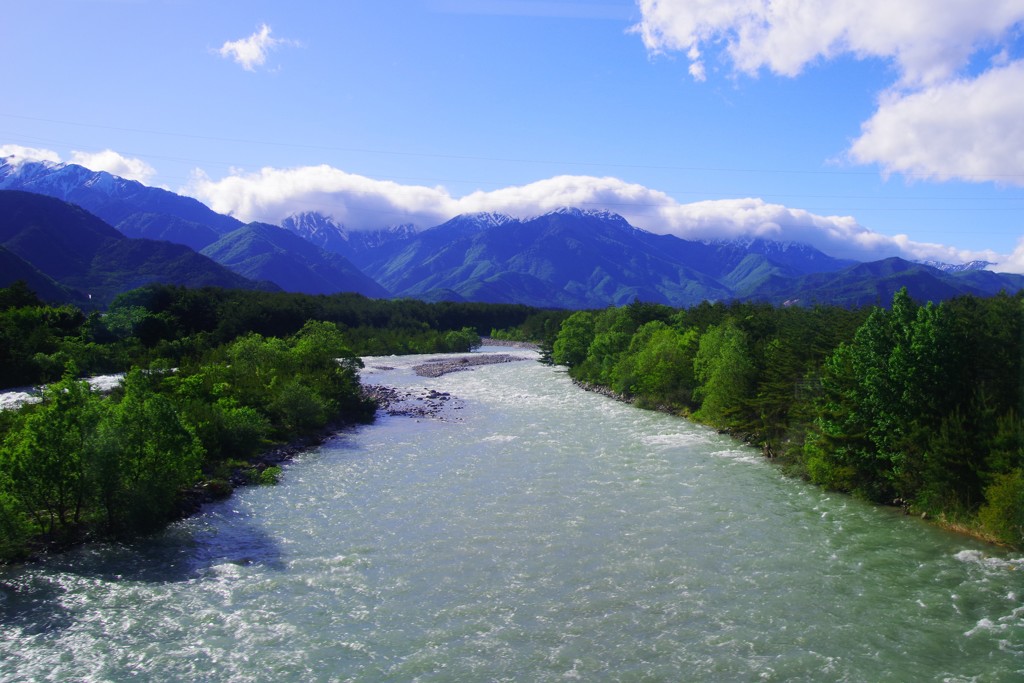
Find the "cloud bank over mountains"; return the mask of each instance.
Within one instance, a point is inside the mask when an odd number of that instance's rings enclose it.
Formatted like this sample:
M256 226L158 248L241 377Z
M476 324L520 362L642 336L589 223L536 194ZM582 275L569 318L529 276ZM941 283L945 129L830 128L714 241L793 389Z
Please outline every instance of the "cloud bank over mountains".
M247 221L258 220L277 224L292 214L315 210L356 231L409 223L428 228L463 213L496 212L519 217L536 216L564 206L611 210L624 216L630 223L645 230L695 240L753 237L810 244L833 256L869 261L890 256L958 262L981 259L996 262L1007 260L993 251L968 251L945 245L915 242L904 235L888 236L873 232L849 216L820 216L805 210L770 203L758 198L733 199L680 203L666 193L611 177L576 176L564 175L517 186L453 197L445 188L401 184L364 177L324 165L287 169L265 168L255 173L236 173L215 181L199 171L184 192L202 201L215 210Z
M216 181L197 168L189 184L177 191L202 201L216 211L242 220L278 224L293 214L314 211L329 216L352 231L407 224L426 229L464 213L495 212L522 218L540 215L562 207L609 210L621 214L634 226L659 234L671 234L690 241L757 237L810 244L831 256L866 261L897 255L912 260L925 259L956 263L982 259L998 264L997 270L1024 272L1024 244L1012 255L958 249L953 246L912 241L907 235L888 236L872 231L850 216L825 216L752 197L681 203L664 192L612 177L564 175L491 191L477 191L457 198L444 188L405 184L360 176L326 165L282 169L268 167L252 173L235 171ZM144 162L109 150L97 153L73 152L71 162L143 182L156 171ZM8 145L0 146L0 156L20 161L62 162L58 154L49 150Z

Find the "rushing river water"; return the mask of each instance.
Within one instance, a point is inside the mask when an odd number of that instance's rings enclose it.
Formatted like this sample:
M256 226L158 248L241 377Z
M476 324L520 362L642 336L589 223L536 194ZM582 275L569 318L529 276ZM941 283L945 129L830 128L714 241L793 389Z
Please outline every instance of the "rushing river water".
M439 417L391 417L338 436L288 465L279 486L243 490L152 539L130 546L88 547L35 565L0 570L0 677L4 680L115 681L549 681L566 679L632 681L1024 681L1024 559L922 523L787 479L750 448L677 418L637 409L575 388L563 372L530 361L486 366L429 380L412 374L413 358L369 359L366 382L451 393Z

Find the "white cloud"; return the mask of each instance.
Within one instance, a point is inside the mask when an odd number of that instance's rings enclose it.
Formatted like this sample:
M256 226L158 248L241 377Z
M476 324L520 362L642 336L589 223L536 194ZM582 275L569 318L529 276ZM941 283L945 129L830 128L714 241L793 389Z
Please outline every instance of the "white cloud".
M156 174L156 170L141 159L126 157L115 151L109 149L93 153L72 150L70 163L78 164L94 171L104 171L120 177L145 183Z
M1012 62L1004 44L1013 38L1024 17L1024 3L1014 0L916 0L882 1L872 0L638 0L642 19L633 29L652 53L686 52L691 62L690 73L699 82L707 77L707 51L719 51L739 73L754 75L763 69L794 78L809 66L847 53L861 59L881 59L895 66L897 78L890 91L881 95L878 113L864 125L864 134L850 151L850 158L865 163L877 163L889 171L910 171L937 179L991 180L997 175L1018 177L1014 182L1024 185L1024 156L1011 154L1018 144L1024 112L1024 71ZM985 73L959 81L979 50L993 50Z
M234 41L227 41L218 49L218 54L224 58L231 59L248 71L255 71L257 67L264 65L270 51L282 45L294 45L294 41L283 39L271 38L272 28L266 24L262 24L255 33L245 38Z
M15 144L5 144L0 146L0 158L10 157L15 165L27 162L37 162L42 161L56 163L61 162L60 157L55 151L43 149L26 147Z
M642 18L635 28L650 51L688 51L723 44L736 69L752 75L764 67L780 75L795 76L814 61L848 53L861 58L880 58L896 62L903 82L911 84L931 83L945 79L960 70L979 46L992 44L1004 37L1011 27L1024 19L1024 5L1017 0L989 0L980 8L976 0L902 0L893 3L868 0L638 0ZM691 62L701 58L691 55Z
M1007 260L992 252L966 251L943 245L915 242L904 235L886 236L869 230L849 216L823 216L753 198L681 204L663 192L609 177L562 176L493 191L478 191L459 198L452 197L444 188L402 185L352 174L327 166L286 169L265 168L253 174L236 173L215 182L199 171L184 192L202 200L218 212L229 213L244 221L258 220L278 224L291 214L314 210L330 216L350 229L371 229L410 222L422 228L434 226L462 213L493 211L520 217L536 216L565 206L612 210L624 216L633 225L657 233L697 240L754 237L810 244L833 256L862 260L873 260L890 256L958 262L980 259L992 261Z
M391 181L380 181L348 173L326 165L288 169L264 168L255 174L238 172L218 181L211 180L201 172L196 172L190 186L183 191L198 198L216 211L233 215L244 221L258 220L277 224L290 215L305 211L318 211L356 229L373 228L406 223L428 226L437 224L457 213L452 198L441 188L401 185Z
M1017 247L1013 253L996 261L996 265L991 268L997 272L1007 272L1024 274L1024 238L1020 238Z
M862 163L877 163L887 171L920 175L940 180L956 178L1020 185L1024 185L1024 60L988 70L977 78L952 81L909 94L893 93L883 98L877 112L862 127L862 135L851 145L850 158Z

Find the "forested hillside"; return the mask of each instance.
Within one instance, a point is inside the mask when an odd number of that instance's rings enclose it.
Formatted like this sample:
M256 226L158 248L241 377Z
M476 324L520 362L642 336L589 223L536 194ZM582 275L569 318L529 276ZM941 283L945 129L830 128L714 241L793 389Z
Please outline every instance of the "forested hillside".
M743 437L760 446L792 472L832 489L849 492L880 503L904 506L909 512L937 517L950 526L961 525L1005 543L1024 545L1024 297L1002 295L990 298L960 297L936 305L915 303L903 289L895 294L891 309L781 308L755 304L705 304L686 310L640 304L594 312L576 312L563 323L552 348L553 362L566 365L574 380L608 389L641 405L676 412Z

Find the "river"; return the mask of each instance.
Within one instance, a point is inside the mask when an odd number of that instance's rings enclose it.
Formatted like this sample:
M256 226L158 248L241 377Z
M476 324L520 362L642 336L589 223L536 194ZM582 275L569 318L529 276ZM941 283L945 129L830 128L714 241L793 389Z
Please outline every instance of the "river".
M428 379L413 374L416 357L367 359L366 382L448 393L435 416L390 416L340 435L289 463L278 486L248 488L151 538L131 545L90 546L31 565L0 569L0 677L6 681L594 681L1024 681L1024 558L898 514L786 478L752 448L678 418L643 410L574 388L564 371L529 361L485 366Z

